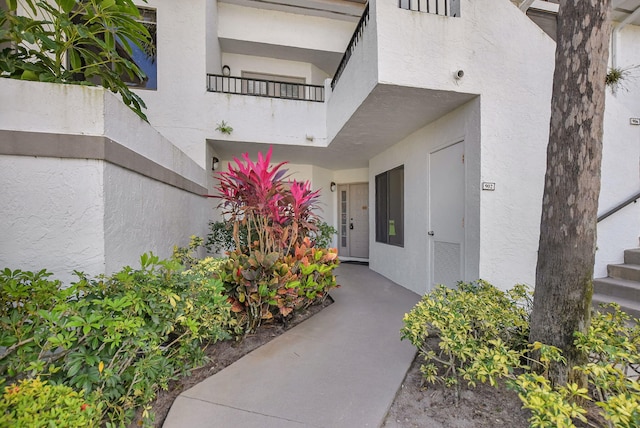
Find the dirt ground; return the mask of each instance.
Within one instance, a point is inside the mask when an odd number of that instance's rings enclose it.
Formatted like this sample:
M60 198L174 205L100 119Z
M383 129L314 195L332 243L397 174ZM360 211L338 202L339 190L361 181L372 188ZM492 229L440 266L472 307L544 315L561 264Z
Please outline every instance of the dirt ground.
M522 404L515 392L504 387L497 389L490 386L481 384L474 388L461 387L460 399L456 407L455 390L442 385L422 384L422 376L420 372L421 358L417 357L410 368L399 390L382 426L388 428L413 428L417 427L440 428L464 428L507 427L511 428L528 427L528 412L521 408Z
M382 426L386 428L414 428L418 427L439 428L484 428L495 427L524 428L529 427L530 411L522 409L522 403L517 394L503 382L498 389L486 384L479 384L474 389L461 384L459 401L456 405L455 389L439 384L435 385L424 382L420 370L423 358L416 356L393 402ZM574 421L575 426L579 428L608 426L594 404L582 403L588 412L588 422ZM430 348L437 349L438 337L427 339L433 341Z

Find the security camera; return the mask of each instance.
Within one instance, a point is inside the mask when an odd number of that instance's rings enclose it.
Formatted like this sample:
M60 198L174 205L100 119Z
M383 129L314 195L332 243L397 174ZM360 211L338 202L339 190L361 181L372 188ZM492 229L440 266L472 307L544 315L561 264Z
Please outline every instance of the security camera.
M459 80L463 78L464 76L464 71L461 69L460 69L454 72L454 79Z

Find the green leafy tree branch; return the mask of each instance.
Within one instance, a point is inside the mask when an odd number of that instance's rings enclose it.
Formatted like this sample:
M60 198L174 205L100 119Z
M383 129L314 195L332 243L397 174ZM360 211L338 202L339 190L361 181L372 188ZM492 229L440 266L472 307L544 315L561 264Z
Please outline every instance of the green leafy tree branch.
M99 85L121 96L124 103L146 122L146 116L142 111L146 106L144 101L128 87L123 78L144 80L145 74L131 58L133 45L147 52L152 41L149 31L139 20L140 14L132 0L51 0L47 1L29 0L5 0L7 6L0 9L0 76L24 80L87 85Z

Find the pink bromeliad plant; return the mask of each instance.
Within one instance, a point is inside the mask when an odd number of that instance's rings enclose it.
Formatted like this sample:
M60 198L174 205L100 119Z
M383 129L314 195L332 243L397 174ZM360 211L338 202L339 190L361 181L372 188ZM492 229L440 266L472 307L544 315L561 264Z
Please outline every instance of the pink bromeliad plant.
M247 333L254 331L263 321L277 318L286 319L292 312L324 299L330 289L337 286L332 270L339 265L336 249L315 248L308 236L310 232L315 231L318 218L314 212L319 195L319 191L312 191L309 182L289 181L284 162L271 166L271 149L264 155L258 153L258 160L255 164L246 153L229 165L228 171L217 174L219 185L216 189L220 200L219 208L233 225L233 235L236 246L220 269L219 277L224 283L232 308L239 318L239 323ZM242 248L239 232L241 227L247 229L247 245Z
M309 182L288 181L287 170L282 168L287 162L270 165L272 152L271 147L266 154L258 153L258 161L254 163L246 152L242 155L242 159L234 158L235 164L229 164L228 171L218 173L219 185L216 189L221 200L219 205L224 215L234 224L234 237L236 248L240 248L239 227L246 227L250 238L247 250L250 254L254 249L266 253L288 254L311 231L316 229L315 223L319 219L314 212L320 191L312 191Z

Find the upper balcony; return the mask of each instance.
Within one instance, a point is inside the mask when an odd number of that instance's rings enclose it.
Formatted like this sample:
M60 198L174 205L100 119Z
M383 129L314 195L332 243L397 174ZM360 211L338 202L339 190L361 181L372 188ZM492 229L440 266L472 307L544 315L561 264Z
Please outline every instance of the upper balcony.
M278 75L293 76L301 74L277 72L275 59L236 53L222 53L223 61L237 61L229 68L250 71L252 65L273 78L261 77L260 73L249 72L239 76L218 74L209 78L209 89L221 95L216 99L232 125L246 120L248 126L234 127L234 137L216 136L220 144L214 148L224 150L225 140L230 148L239 141L247 144L246 150L259 149L250 145L256 143L272 143L276 154L280 146L294 162L296 153L308 153L310 147L324 148L314 153L314 163L332 169L366 167L369 159L421 128L439 119L482 94L499 94L502 80L501 70L513 80L507 87L518 87L508 97L536 92L537 80L524 78L531 70L531 54L524 46L535 45L545 54L553 44L542 37L534 24L507 0L499 1L490 9L473 7L473 0L412 0L371 1L365 7L357 22L352 23L349 35L344 38L340 58L329 73L322 75L315 63L281 59L292 70L297 67L308 76L305 82L277 79ZM291 44L300 43L296 26L287 34ZM499 97L493 97L491 103L500 103ZM278 31L286 31L281 25ZM508 61L504 57L509 50Z
M216 103L226 115L225 120L232 124L249 120L251 126L234 126L234 136L217 135L213 147L223 152L223 145L264 143L280 145L291 156L292 145L324 148L314 160L328 167L364 167L369 157L474 97L450 83L444 90L434 89L428 76L399 86L394 82L402 73L386 78L380 73L387 70L381 42L397 36L397 30L384 35L378 25L401 27L413 21L425 21L429 15L442 26L453 25L460 15L460 0L400 0L396 2L370 2L363 7L357 21L331 19L321 16L290 17L284 10L270 11L273 16L236 4L221 4L218 34L222 51L222 72L207 75L207 90L218 94ZM435 42L445 44L444 34L439 34ZM269 122L260 130L255 124ZM422 36L414 30L413 38ZM386 17L391 11L398 16ZM361 150L365 142L368 150ZM345 37L345 27L350 32Z

